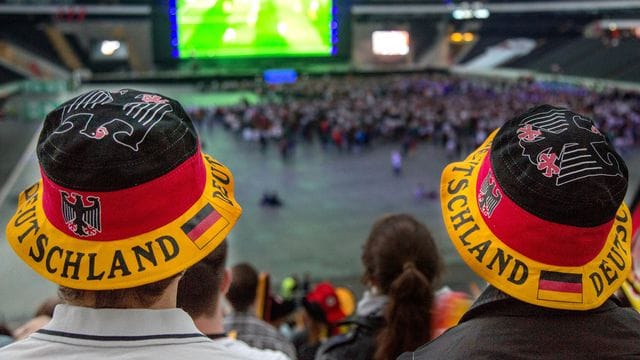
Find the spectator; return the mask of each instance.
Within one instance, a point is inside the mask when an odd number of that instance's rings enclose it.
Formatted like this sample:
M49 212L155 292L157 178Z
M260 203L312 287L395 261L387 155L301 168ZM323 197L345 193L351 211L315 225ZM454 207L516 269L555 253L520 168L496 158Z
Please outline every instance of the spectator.
M402 171L402 162L403 160L401 152L398 150L393 150L391 153L390 159L391 163L392 171L395 176L397 176L401 175Z
M515 117L489 136L483 145L461 162L451 163L443 172L441 187L443 218L453 243L465 262L490 284L456 326L412 353L403 354L399 359L536 358L609 359L636 358L640 352L640 314L631 309L621 307L613 294L626 279L631 267L631 218L629 210L623 202L628 182L628 172L624 162L590 119L566 109L543 104Z
M320 282L302 299L303 309L302 315L303 329L294 336L294 340L299 360L313 360L319 348L331 335L335 335L339 333L338 324L345 316L345 312L342 309L342 305L335 288L328 282Z
M226 316L224 320L224 330L229 333L232 332L236 334L237 338L253 347L261 349L269 349L282 351L294 360L296 357L296 353L294 348L290 341L274 327L268 323L258 318L255 314L255 304L257 295L258 281L258 274L254 268L249 264L245 263L235 265L232 269L232 281L226 296L232 308L232 313Z
M375 222L363 248L362 261L365 267L364 280L368 289L358 304L352 328L347 334L331 338L319 351L316 359L368 359L393 359L405 351L413 350L432 337L431 324L433 320L430 311L434 301L435 283L441 273L442 261L429 230L409 214L394 214L382 218Z
M166 359L182 358L187 354L190 359L243 359L200 333L187 313L176 308L178 282L187 268L206 256L220 244L240 216L241 209L234 199L232 173L214 158L201 152L194 126L179 103L162 95L124 89L112 92L94 90L66 102L46 116L37 147L42 179L20 195L17 212L7 225L7 238L16 253L39 274L59 285L59 293L64 303L56 306L51 322L25 339L0 350L0 358L15 359L139 358Z
M224 316L221 302L231 283L231 272L224 269L227 252L227 244L224 240L217 248L198 263L188 269L182 278L178 286L178 292L177 305L188 313L192 318L197 328L216 343L221 345L232 352L250 359L285 360L290 359L284 353L277 351L252 348L242 341L230 338L224 331L223 320Z

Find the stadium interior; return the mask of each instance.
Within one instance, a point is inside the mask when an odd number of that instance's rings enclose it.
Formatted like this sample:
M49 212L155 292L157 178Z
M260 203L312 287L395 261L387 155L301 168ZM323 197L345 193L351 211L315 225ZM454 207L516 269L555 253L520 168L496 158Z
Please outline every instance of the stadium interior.
M361 289L360 248L373 221L384 213L410 212L429 226L448 265L442 284L461 290L481 281L461 262L448 239L442 223L438 192L442 166L473 148L475 130L489 131L500 126L498 119L475 119L485 127L472 128L468 143L461 139L449 148L447 130L422 127L414 137L408 129L418 117L444 116L459 106L466 111L490 111L491 101L521 90L528 98L509 97L510 104L532 103L539 99L558 99L558 104L582 104L594 114L609 113L616 144L629 164L631 182L627 199L632 199L640 177L640 157L637 148L640 140L640 1L511 0L458 1L441 0L1 0L0 7L0 220L3 230L15 207L17 194L40 176L34 146L43 117L64 100L92 88L139 88L166 94L179 100L194 117L205 150L225 161L236 175L237 198L244 208L244 215L230 236L230 264L245 260L272 274L275 283L294 273L350 287L358 294ZM269 120L280 115L278 103L303 120L330 95L340 109L331 115L339 127L384 102L377 94L390 94L399 104L388 104L373 121L370 139L363 129L363 140L339 142L305 133L305 126L263 128L250 117L263 111ZM38 277L15 257L1 232L0 239L0 273L2 277L0 316L10 322L25 319L42 299L55 293L55 286ZM402 176L392 174L389 155L404 146ZM473 105L460 100L467 93L477 97L478 89L491 94ZM443 95L442 104L420 103L420 97ZM281 206L264 206L260 199L275 194ZM592 99L606 100L615 111L597 109ZM410 106L424 106L418 114L405 114ZM340 118L351 106L361 110L355 112ZM386 122L382 128L374 122L378 117ZM340 98L351 98L351 103L341 104ZM617 126L615 119L628 122Z

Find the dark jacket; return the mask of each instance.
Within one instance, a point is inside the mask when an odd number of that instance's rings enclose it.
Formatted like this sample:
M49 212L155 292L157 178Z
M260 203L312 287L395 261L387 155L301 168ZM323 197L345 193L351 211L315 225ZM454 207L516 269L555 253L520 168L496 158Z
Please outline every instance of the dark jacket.
M345 334L333 337L326 341L318 351L315 360L341 360L345 359L354 360L372 360L375 349L375 337L378 330L384 325L384 318L377 316L371 316L365 317L359 316L345 323L351 325L350 330Z
M629 308L622 308L618 301L613 297L596 309L585 311L558 310L540 307L519 301L490 286L489 286L476 301L468 312L463 316L458 325L448 330L444 334L419 348L413 353L404 353L397 360L430 359L628 359L640 359L640 314Z

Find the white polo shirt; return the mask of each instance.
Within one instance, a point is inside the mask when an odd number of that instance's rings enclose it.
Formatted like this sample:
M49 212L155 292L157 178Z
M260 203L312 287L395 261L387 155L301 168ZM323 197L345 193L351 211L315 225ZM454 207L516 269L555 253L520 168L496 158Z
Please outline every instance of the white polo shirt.
M57 360L80 359L107 359L112 360L135 359L202 359L212 360L221 359L238 360L252 358L230 350L223 344L211 340L198 331L189 315L181 309L150 310L146 309L96 309L65 305L58 305L55 309L53 317L50 323L26 339L12 344L0 349L0 359L44 359Z

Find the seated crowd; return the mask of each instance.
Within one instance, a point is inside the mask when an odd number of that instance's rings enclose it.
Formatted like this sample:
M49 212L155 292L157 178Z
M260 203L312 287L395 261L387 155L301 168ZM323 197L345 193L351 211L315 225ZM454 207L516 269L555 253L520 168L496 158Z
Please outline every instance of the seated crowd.
M459 153L464 150L470 151L481 143L490 131L499 127L515 114L521 113L533 106L544 103L572 109L591 118L621 152L640 143L640 96L637 92L603 88L597 91L578 86L561 85L551 82L538 82L527 79L506 81L462 78L450 75L403 74L382 76L330 76L299 79L296 83L280 85L271 88L245 82L243 89L256 92L260 99L255 105L247 102L232 106L189 109L190 114L197 123L222 123L225 127L242 134L245 139L259 141L262 148L266 148L269 139L277 142L281 151L290 150L299 139L306 141L319 140L321 144L343 150L359 149L368 146L375 140L399 140L405 150L424 140L439 144Z
M411 214L391 213L374 220L360 255L365 291L357 297L336 283L284 280L279 294L273 294L268 274L244 262L227 269L227 236L243 211L234 196L234 175L220 161L201 150L194 125L178 102L162 95L125 89L111 92L96 90L65 102L47 116L36 149L43 179L20 194L17 212L7 225L7 240L18 256L40 275L59 285L59 298L47 303L34 319L3 338L6 344L11 337L23 338L0 348L0 359L148 358L153 359L367 359L636 358L640 357L640 313L622 303L624 284L638 285L633 267L632 213L623 202L628 186L628 169L612 143L589 117L566 108L540 105L514 113L487 128L496 127L465 160L451 163L443 170L440 195L444 225L462 260L488 283L476 297L450 290L439 283L444 263L428 228ZM112 130L114 119L129 119L130 134ZM475 84L460 82L455 85L475 94ZM432 87L428 80L417 93L428 93ZM411 91L416 84L410 82L397 91ZM488 105L486 111L505 111Z

